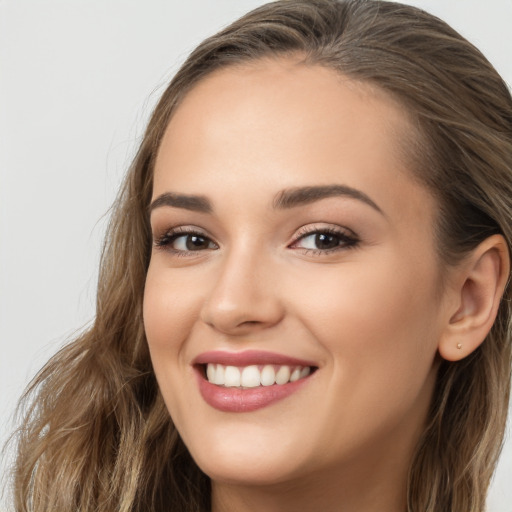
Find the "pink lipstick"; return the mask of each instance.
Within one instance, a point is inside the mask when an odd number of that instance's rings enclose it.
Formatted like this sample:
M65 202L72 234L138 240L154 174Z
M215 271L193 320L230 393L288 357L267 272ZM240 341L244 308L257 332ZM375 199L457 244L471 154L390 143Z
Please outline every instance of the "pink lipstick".
M201 354L193 362L201 395L210 406L225 412L250 412L272 404L291 395L305 384L317 367L313 362L269 352L251 350L242 352L212 351Z

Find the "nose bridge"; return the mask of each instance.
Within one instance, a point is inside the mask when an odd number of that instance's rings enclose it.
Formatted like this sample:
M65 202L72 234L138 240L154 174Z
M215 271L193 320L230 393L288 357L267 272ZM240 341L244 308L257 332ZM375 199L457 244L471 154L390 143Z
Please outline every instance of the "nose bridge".
M203 321L218 330L227 333L239 333L276 324L282 317L283 309L273 277L274 273L273 265L268 253L249 240L242 240L226 252L218 267L218 275L203 306L202 313Z

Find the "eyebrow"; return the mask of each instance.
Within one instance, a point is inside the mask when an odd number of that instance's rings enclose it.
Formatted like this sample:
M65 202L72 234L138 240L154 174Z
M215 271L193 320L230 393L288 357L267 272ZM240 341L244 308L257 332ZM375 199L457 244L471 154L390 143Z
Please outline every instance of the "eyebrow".
M380 213L384 215L383 211L370 197L360 190L344 185L336 185L314 186L299 187L286 189L278 193L273 202L273 209L286 209L293 208L331 197L346 197L358 200L368 205ZM201 213L213 213L213 205L207 197L198 195L189 195L170 192L166 192L157 197L149 206L149 214L155 209L164 206L184 209Z
M344 185L336 185L316 186L312 186L292 188L281 191L276 197L273 203L274 209L285 209L297 207L331 197L346 197L358 200L368 205L380 213L384 215L384 213L381 209L370 197L360 190Z
M156 208L166 206L184 209L202 213L213 213L213 208L211 202L207 198L203 196L179 194L177 193L167 192L157 197L150 205L149 212L150 213Z

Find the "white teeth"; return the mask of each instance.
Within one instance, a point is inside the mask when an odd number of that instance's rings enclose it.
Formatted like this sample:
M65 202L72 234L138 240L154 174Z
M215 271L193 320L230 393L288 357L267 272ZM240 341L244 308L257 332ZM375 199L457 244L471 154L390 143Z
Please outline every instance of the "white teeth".
M221 365L216 365L215 373L215 377L213 381L214 384L220 385L224 385L225 379L225 367ZM211 365L212 367L215 365Z
M301 370L300 374L300 378L304 378L308 376L309 375L311 371L310 367L305 367Z
M246 367L242 370L241 377L241 387L258 387L260 384L260 371L256 365Z
M283 384L287 383L290 379L291 371L290 373L290 368L287 366L281 366L277 372L276 375L276 384L282 385Z
M224 383L225 387L240 387L241 383L240 382L240 371L237 367L233 366L228 366L225 368Z
M211 364L208 364L206 369L207 375L207 380L210 382L215 382L216 370L215 365Z
M265 365L267 366L264 366L261 372L261 378L260 376L261 384L264 386L270 386L274 384L275 382L275 371L274 367L270 365Z
M299 367L295 368L291 374L290 378L290 382L293 382L299 379L301 374L301 368L297 368Z
M271 386L275 384L281 385L307 377L311 372L311 367L292 367L285 365L266 365L262 367L255 365L250 365L245 367L227 366L210 363L206 365L206 377L209 382L220 386L231 387L252 388L260 386Z

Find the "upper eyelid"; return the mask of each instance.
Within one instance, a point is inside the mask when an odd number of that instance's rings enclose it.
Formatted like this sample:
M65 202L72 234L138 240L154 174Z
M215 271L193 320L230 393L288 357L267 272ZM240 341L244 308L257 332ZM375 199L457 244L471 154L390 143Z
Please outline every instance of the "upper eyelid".
M158 239L164 236L171 236L175 234L184 234L182 235L191 234L199 234L208 238L213 239L209 232L203 228L193 225L175 225L177 226L167 227L164 229L152 229L152 233L153 239Z
M358 238L358 236L353 230L343 226L327 223L323 226L316 224L308 224L301 227L296 230L295 231L291 241L296 241L303 237L313 234L317 233L326 232L330 232L334 234L346 235L354 238Z

